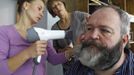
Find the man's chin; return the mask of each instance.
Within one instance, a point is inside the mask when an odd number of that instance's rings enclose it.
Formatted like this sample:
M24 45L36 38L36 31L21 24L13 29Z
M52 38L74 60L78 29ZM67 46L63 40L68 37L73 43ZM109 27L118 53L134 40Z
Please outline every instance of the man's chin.
M101 56L101 54L99 53L92 53L92 51L89 55L88 51L84 51L86 52L81 52L82 54L79 58L80 62L84 65L91 68L92 67L96 66L97 63L98 65L98 61ZM92 56L92 54L93 54L93 55Z
M97 70L106 70L114 66L120 58L121 54L121 49L123 48L122 41L119 41L116 45L111 48L106 47L102 46L99 44L95 43L91 44L93 42L89 42L82 44L82 45L79 51L78 52L78 58L82 64L92 69Z

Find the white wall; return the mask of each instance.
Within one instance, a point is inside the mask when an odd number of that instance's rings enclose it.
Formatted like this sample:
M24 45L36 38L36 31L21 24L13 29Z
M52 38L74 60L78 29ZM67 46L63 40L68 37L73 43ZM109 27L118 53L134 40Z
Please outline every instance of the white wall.
M48 11L47 12L47 25L48 25L47 29L51 29L52 25L58 21L60 19L57 17L52 17Z
M41 27L47 29L51 29L52 25L58 21L60 19L57 17L52 17L48 11L46 10L45 9L44 16L40 21L41 22L37 23L37 27Z
M16 13L16 6L17 0L0 0L0 25L5 25L14 24L15 22L15 21L16 15L15 17Z

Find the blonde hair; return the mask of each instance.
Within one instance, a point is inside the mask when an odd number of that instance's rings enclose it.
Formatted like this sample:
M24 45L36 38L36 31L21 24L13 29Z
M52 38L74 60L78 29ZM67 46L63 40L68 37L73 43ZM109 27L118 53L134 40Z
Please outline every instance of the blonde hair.
M22 12L22 7L24 3L25 2L29 2L29 3L33 1L36 1L34 0L18 0L17 3L17 10L19 14ZM43 1L44 5L46 4L47 0L40 0Z

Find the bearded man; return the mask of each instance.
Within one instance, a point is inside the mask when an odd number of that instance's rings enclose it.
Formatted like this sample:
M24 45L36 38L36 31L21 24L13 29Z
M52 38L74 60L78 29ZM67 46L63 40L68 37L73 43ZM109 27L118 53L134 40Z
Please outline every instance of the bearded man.
M129 18L126 13L122 10L116 7L112 6L103 6L94 12L87 20L87 22L84 27L84 32L80 38L81 43L80 44L76 46L75 51L76 49L76 56L78 59L79 60L74 63L66 74L67 75L134 75L134 54L128 49L126 49L126 45L128 44L129 40L130 25Z

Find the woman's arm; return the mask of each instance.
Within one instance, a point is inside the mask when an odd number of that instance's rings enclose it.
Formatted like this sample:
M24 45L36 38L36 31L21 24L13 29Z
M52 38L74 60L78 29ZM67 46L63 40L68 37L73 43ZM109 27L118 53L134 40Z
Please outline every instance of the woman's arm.
M47 43L45 46L41 44L44 44L44 42L41 42L37 41L37 42L33 44L29 47L27 49L23 50L19 53L11 57L9 57L9 53L11 46L10 48L9 41L9 37L6 35L7 34L0 31L0 74L5 75L10 75L14 72L20 67L30 58L36 57L36 56L44 54L44 50L45 52L44 48L46 48Z
M70 52L74 52L72 50L68 50L64 52L60 53L56 53L56 52L51 43L49 42L47 49L48 53L48 61L51 63L57 65L55 64L60 64L65 63L69 58L70 60L70 57L74 54Z
M10 71L13 72L14 72L21 66L30 58L31 58L31 57L27 50L23 50L23 51L16 55L8 59L7 60L7 66L8 66Z

